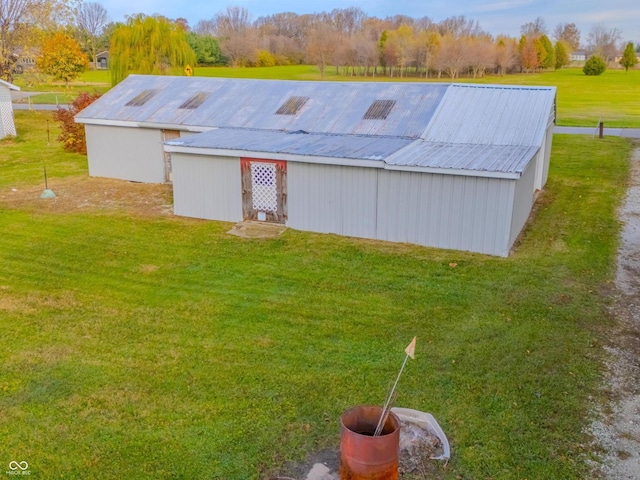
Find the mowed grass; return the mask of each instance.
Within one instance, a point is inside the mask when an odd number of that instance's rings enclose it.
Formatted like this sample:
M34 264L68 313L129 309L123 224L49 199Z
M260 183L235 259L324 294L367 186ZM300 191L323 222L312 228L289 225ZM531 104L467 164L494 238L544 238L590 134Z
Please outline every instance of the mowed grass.
M51 178L86 175L86 157L64 153L57 144L46 144L46 113L17 112L19 139L0 142L0 329L5 339L0 354L0 464L27 460L31 474L41 478L183 478L256 479L284 471L288 461L299 462L314 451L339 448L339 414L357 404L380 404L404 357L403 349L414 335L418 336L416 360L410 362L400 383L398 405L434 413L452 443L453 459L434 474L439 478L546 478L579 479L587 477L588 438L584 432L602 373L601 335L609 323L606 312L619 230L615 210L625 192L631 144L622 139L556 136L548 185L515 253L509 259L287 230L279 239L248 240L227 235L230 224L175 217L147 218L114 211L55 213L31 207L7 207L1 200L11 189L39 184L42 165L48 165Z

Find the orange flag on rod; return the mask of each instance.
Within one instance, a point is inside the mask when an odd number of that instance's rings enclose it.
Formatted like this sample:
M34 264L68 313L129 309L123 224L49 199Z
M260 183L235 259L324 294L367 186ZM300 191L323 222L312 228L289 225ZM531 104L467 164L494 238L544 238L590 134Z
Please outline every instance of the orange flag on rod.
M412 358L413 359L415 359L415 352L416 340L417 336L414 336L414 337L410 343L406 348L405 350L406 354Z

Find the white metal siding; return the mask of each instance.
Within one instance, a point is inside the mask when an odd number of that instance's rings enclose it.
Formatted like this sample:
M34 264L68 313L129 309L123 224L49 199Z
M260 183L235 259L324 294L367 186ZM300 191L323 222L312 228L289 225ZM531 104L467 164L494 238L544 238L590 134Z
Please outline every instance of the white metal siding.
M379 196L377 218L377 239L412 243L426 246L473 251L487 254L507 256L509 247L508 243L511 220L511 202L513 194L513 180L393 171L381 171L379 178Z
M174 211L175 215L224 221L237 222L242 221L242 196L240 158L230 157L215 157L173 153L172 158L173 174Z
M162 131L154 129L85 125L87 144L89 175L99 177L107 177L147 183L164 183L165 179L162 140Z
M511 224L511 233L509 241L509 249L511 248L524 226L530 215L534 200L534 186L536 175L536 164L543 161L542 152L538 154L538 160L530 163L527 169L520 178L515 183L515 187L513 203L513 216Z
M4 85L0 84L0 102L7 102L11 103L12 100L11 97L10 89Z
M376 197L378 169L287 162L287 185L288 197L287 201L288 215L287 226L296 229L324 233L334 233L342 235L376 239Z
M548 179L548 174L549 170L551 153L553 137L553 133L554 125L550 124L546 132L543 142L544 154L541 158L543 162L542 176L541 181L536 187L537 189L541 189L545 186Z

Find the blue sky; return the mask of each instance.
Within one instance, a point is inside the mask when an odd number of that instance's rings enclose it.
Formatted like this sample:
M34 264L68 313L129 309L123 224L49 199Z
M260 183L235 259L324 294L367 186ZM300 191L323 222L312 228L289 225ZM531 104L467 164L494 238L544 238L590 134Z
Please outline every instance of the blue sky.
M92 0L102 4L113 21L123 21L125 15L137 13L153 14L158 13L171 18L186 17L192 27L200 20L209 19L230 5L245 7L255 19L261 16L290 11L300 14L325 11L352 6L360 7L368 15L383 18L401 13L416 18L426 16L437 22L451 16L463 15L469 19L477 20L483 29L495 35L502 33L513 36L519 36L520 26L540 16L544 19L550 34L557 23L575 23L581 31L582 39L586 41L587 33L593 24L601 23L610 28L620 28L624 40L640 43L640 0L443 0L341 0L236 0L220 3L209 0L193 0L186 2L170 0Z

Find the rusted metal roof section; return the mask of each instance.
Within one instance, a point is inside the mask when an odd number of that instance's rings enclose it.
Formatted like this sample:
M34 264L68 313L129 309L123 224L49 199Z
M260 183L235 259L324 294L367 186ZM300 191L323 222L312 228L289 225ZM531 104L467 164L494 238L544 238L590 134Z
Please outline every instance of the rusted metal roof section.
M394 106L396 102L395 100L375 100L370 106L363 118L366 120L382 120L386 119Z
M125 104L125 106L135 106L137 107L145 105L152 97L158 93L158 89L146 89L141 92L134 97Z
M81 123L159 124L207 129L216 127L295 131L300 130L318 133L395 136L417 138L423 133L447 89L447 84L382 82L378 83L344 82L314 82L135 75L131 75L75 117ZM375 100L395 100L395 105L384 120L365 120L364 115ZM308 101L293 115L276 115L277 111L292 97L307 97ZM135 109L124 105L146 90L158 90L157 94ZM209 96L197 109L178 108L199 92L206 92Z
M540 145L547 126L555 120L555 99L556 89L552 87L522 87L491 85L456 85L450 86L431 122L422 136L424 140L441 143L497 145L521 145L525 146Z
M309 97L292 96L275 112L277 116L278 115L296 115L309 99Z
M208 97L210 93L204 92L198 92L177 108L182 109L195 109L201 106Z
M303 131L289 132L237 129L216 129L201 134L187 136L167 143L167 145L201 149L226 150L238 152L262 152L274 154L283 154L366 160L376 160L381 162L395 152L411 144L414 140L398 137L372 137L356 135L333 135L308 133Z

